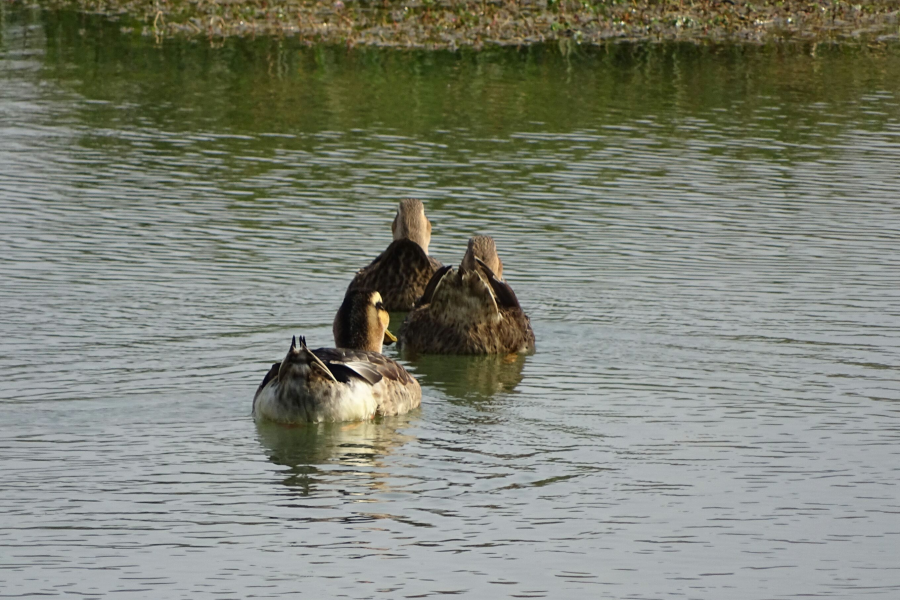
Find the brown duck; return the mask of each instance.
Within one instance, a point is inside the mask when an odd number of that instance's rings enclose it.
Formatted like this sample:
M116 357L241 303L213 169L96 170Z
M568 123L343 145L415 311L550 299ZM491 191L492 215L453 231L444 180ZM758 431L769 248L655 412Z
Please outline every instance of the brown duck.
M309 350L303 337L293 339L286 358L272 366L255 393L252 412L255 419L287 423L367 420L377 415L401 415L421 404L421 389L418 382L397 362L381 354L382 344L396 340L387 329L389 317L378 292L362 290L348 291L335 319L333 330L337 347Z
M415 199L406 199L401 201L392 225L394 242L367 266L358 272L349 286L348 290L366 289L379 291L383 298L383 303L388 311L407 311L413 308L415 302L422 294L429 281L437 270L442 267L440 263L428 255L432 226L425 214L422 202Z
M476 236L470 239L467 251L458 269L448 266L438 270L428 284L415 309L408 314L400 330L400 343L405 351L430 354L497 354L531 352L535 350L535 338L529 319L522 309L512 288L502 280L502 266L492 237Z

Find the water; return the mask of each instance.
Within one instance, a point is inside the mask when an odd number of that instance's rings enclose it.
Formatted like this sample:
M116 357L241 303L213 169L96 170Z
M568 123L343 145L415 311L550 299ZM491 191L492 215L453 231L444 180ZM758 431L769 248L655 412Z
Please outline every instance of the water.
M314 597L518 597L685 598L896 597L900 594L898 462L900 435L900 55L895 48L618 46L563 59L554 48L453 55L304 49L283 41L155 44L93 19L0 7L0 473L0 596L252 598L307 592ZM457 263L474 231L495 236L509 280L532 319L539 351L523 359L424 357L408 364L424 385L421 411L373 423L291 428L255 425L249 416L252 395L268 364L284 355L292 334L305 334L312 345L329 345L331 320L351 275L387 245L396 201L419 196L435 224L432 251L443 262Z

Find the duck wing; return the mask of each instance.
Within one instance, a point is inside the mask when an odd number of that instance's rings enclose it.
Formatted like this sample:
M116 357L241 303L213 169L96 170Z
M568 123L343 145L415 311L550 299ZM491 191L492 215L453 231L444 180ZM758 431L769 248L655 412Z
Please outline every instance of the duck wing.
M373 386L383 379L383 376L369 364L365 363L349 362L351 363L326 363L331 372L339 382L346 383L350 383L354 378L362 380Z
M348 383L354 378L363 380L373 385L385 378L406 384L412 381L412 377L399 363L376 352L331 348L321 348L312 351L332 372L337 380Z
M475 257L476 262L480 270L484 276L493 292L499 307L504 308L516 308L521 309L519 302L511 286L504 281L500 280L486 264L480 259Z
M450 265L439 268L429 281L421 297L416 301L415 306L417 307L427 304L431 302L436 288L441 280L452 268Z
M430 301L427 305L423 302L421 309L427 309L441 321L448 323L486 323L500 319L500 308L494 292L488 281L488 276L477 268L471 269L461 267L457 269L449 269L439 280L435 276L436 283L431 294Z
M276 361L271 367L258 387L254 395L253 399L252 412L255 412L256 401L263 389L267 386L270 381L277 378L281 363Z

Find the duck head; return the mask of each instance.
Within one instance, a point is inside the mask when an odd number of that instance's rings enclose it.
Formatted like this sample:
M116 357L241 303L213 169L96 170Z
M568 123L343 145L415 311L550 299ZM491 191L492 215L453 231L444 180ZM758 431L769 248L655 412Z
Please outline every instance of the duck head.
M495 242L490 236L474 236L469 239L467 251L460 265L461 270L472 270L476 269L476 258L481 260L493 273L497 278L502 280L502 275L503 265L497 253Z
M348 290L342 303L335 317L333 325L333 332L336 347L349 349L382 352L382 346L398 341L388 329L390 317L383 304L381 295L378 291L366 290Z
M432 224L425 215L423 203L416 199L405 199L400 202L398 210L392 225L393 239L397 240L407 238L419 244L427 255L431 238Z

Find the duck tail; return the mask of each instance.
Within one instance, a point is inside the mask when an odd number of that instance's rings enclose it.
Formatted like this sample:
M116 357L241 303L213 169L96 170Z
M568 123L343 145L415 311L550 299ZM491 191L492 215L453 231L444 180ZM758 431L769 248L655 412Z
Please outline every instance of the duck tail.
M307 347L304 335L300 337L300 342L301 344L300 351L305 353L311 368L314 370L318 371L327 378L336 383L338 382L338 380L327 365Z
M317 371L326 378L332 381L337 382L336 378L327 365L308 348L304 336L299 336L299 346L298 343L298 336L292 336L291 345L287 354L280 366L278 372L279 379L281 379L283 374L286 374L291 365L299 365L306 364L313 371Z

